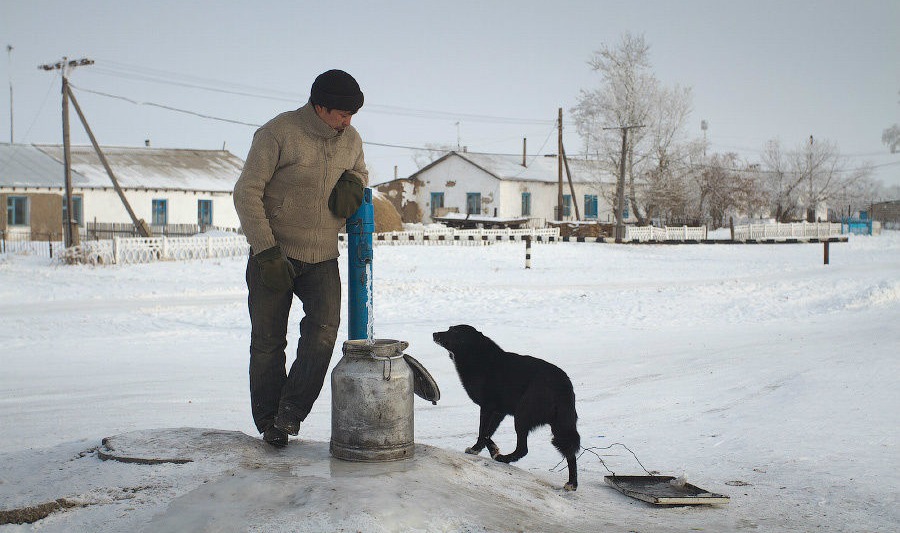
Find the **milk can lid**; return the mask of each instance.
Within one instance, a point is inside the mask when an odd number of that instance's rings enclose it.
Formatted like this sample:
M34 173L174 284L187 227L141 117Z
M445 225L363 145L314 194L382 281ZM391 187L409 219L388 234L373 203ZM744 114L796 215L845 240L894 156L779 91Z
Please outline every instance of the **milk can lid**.
M440 392L438 386L433 378L430 374L420 362L408 354L403 354L404 359L412 371L414 380L414 393L418 396L426 400L431 401L435 406L440 397Z

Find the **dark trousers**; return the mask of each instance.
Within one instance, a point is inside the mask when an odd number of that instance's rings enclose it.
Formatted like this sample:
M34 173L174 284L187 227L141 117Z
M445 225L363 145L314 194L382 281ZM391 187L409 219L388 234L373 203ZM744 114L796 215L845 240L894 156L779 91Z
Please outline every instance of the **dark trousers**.
M321 391L335 345L340 320L341 288L337 259L311 264L289 259L296 272L293 289L282 292L273 291L262 283L257 262L251 256L246 271L249 311L251 322L251 335L249 372L252 413L256 426L261 433L272 425L279 408L301 421L306 418ZM288 373L285 372L288 318L294 295L301 301L305 315L300 323L300 333L296 357Z

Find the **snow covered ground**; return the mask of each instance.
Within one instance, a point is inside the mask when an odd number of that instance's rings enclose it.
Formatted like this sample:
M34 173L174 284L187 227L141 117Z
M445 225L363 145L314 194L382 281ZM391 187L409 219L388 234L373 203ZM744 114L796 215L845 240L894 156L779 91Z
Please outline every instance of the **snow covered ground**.
M453 498L454 491L398 492L417 500L403 509L461 508L459 513L496 518L480 523L488 529L542 531L566 528L589 531L894 531L898 528L900 391L900 232L830 245L831 265L822 265L822 244L766 245L687 245L537 244L532 249L532 270L524 270L524 244L502 243L489 246L377 246L375 250L375 336L409 341L409 352L429 368L443 391L438 406L416 399L416 437L424 457L457 473L449 480L434 464L410 476L428 486L491 483L483 498ZM100 461L95 450L103 437L172 428L210 428L257 437L249 413L247 382L248 323L243 258L104 267L55 265L45 258L0 255L0 512L64 498L89 505L69 508L30 525L1 525L0 531L252 530L255 522L221 519L269 510L268 530L303 531L346 528L364 531L476 529L477 523L398 520L387 499L361 518L346 501L348 491L364 485L391 491L400 478L375 476L361 485L358 475L304 499L280 486L267 504L266 482L246 469L237 484L228 454L211 452L192 465L136 465ZM567 370L575 385L583 446L604 448L620 442L628 446L647 469L687 478L688 482L731 497L729 505L659 508L626 497L603 483L607 470L597 457L587 453L579 460L579 491L564 494L565 471L550 471L561 459L543 428L531 435L529 456L510 466L461 454L476 438L478 411L464 393L447 354L431 341L431 333L458 323L471 323L507 350L540 356ZM303 465L325 460L330 431L330 391L328 385L286 455L275 457L249 437L240 444L258 468L279 469L294 455ZM608 468L619 474L643 474L640 464L620 446L597 450ZM511 420L505 421L494 440L508 453L515 441ZM310 480L295 473L297 492ZM214 486L238 491L239 497L210 489ZM339 336L346 339L346 316Z

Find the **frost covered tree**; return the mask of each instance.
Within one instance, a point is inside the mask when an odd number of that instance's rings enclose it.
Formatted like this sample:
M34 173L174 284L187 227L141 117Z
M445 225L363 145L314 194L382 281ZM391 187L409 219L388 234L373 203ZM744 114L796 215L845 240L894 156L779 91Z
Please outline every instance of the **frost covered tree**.
M715 154L703 158L702 162L692 165L688 184L693 202L691 212L694 219L708 224L714 229L727 225L728 214L737 214L751 216L758 213L765 205L756 180L756 172L735 153Z
M889 147L892 154L900 151L900 125L895 124L892 126L884 130L882 134L882 143Z
M629 127L625 154L626 194L631 210L640 223L646 223L655 213L672 211L684 202L684 156L683 133L686 120L691 110L691 96L689 88L663 86L653 73L649 58L650 47L643 37L626 33L615 47L604 45L594 53L587 64L602 77L600 87L581 91L576 105L571 111L578 132L585 144L585 151L589 157L598 161L613 175L618 175L621 158L622 128Z
M763 162L760 175L761 183L773 215L780 223L803 219L814 221L816 207L835 200L841 195L845 195L856 188L863 187L871 173L871 167L849 168L840 153L836 144L827 140L819 141L811 137L808 141L802 143L793 151L785 152L778 141L770 141L763 155Z
M418 169L421 169L450 152L456 150L456 147L447 144L433 143L426 143L423 149L418 149L413 153L412 158Z
M900 124L896 123L882 132L882 143L889 147L891 153L897 153L900 149Z

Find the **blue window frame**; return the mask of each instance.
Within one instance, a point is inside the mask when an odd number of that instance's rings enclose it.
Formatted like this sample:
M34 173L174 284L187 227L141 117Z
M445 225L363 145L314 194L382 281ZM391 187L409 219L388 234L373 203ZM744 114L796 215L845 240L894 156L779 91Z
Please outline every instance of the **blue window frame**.
M29 224L29 200L27 196L7 196L7 225L12 226L24 226Z
M444 202L444 192L431 192L431 215L432 217L436 215L438 209L445 207Z
M167 225L167 199L152 199L152 225L161 226Z
M584 217L587 219L594 219L598 218L598 195L592 195L588 194L584 196Z
M73 195L72 199L74 216L78 226L84 226L83 209L83 200L82 196ZM65 197L63 197L62 216L63 224L66 224L68 220L68 205Z
M481 214L481 193L467 193L466 212L468 214Z
M198 225L203 227L212 225L212 200L206 199L200 199L198 202Z
M571 195L563 195L563 216L571 216L572 206L572 199Z
M521 202L521 216L531 216L531 192L523 192Z

